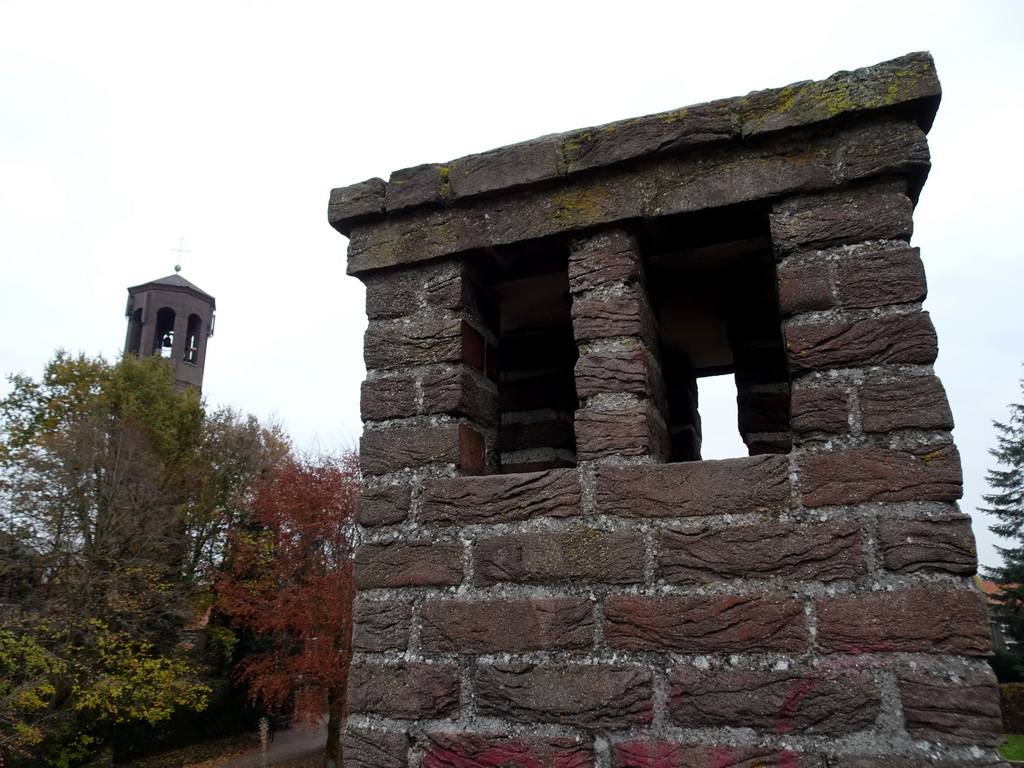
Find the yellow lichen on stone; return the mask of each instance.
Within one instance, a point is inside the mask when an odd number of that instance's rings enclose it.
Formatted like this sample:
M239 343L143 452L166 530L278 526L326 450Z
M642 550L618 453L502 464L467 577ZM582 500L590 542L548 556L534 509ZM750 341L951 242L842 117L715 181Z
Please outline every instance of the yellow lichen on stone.
M663 113L659 117L662 122L667 124L671 124L683 119L685 119L689 112L689 108L683 108Z
M568 532L564 551L567 561L574 571L597 560L598 561L606 559L610 552L608 545L601 540L605 533L596 529L587 527L579 527Z
M555 209L553 215L560 223L567 227L587 225L600 222L604 211L611 197L611 193L607 189L600 187L587 187L589 188L561 192L553 196L552 200Z
M575 162L581 157L586 154L586 148L593 142L594 138L592 134L588 132L579 132L563 140L560 150L560 159L564 167L563 171L570 171Z
M935 464L939 466L944 466L947 462L947 457L943 454L941 450L935 450L926 454L921 457L923 461Z

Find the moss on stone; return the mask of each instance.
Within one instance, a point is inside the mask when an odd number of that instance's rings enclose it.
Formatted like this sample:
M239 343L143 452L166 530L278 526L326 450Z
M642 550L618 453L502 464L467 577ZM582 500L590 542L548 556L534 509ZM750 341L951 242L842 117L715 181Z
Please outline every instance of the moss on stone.
M555 219L563 226L569 228L585 226L602 222L602 214L612 196L606 188L600 187L589 187L581 189L568 190L557 193L552 198Z
M450 183L450 169L446 166L438 166L438 173L437 194L441 197L446 197L451 194Z

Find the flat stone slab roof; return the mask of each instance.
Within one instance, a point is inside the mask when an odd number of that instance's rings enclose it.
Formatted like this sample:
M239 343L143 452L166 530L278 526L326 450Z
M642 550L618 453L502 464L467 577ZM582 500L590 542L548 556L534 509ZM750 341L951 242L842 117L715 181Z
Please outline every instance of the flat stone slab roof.
M837 73L822 81L807 81L656 114L538 138L443 163L431 163L394 171L387 182L378 177L330 192L329 221L341 234L350 235L353 227L417 209L455 207L479 198L506 194L527 187L554 182L640 160L682 154L698 148L744 142L779 132L858 117L868 113L895 113L912 119L925 132L930 129L942 93L931 55L921 51L868 67Z

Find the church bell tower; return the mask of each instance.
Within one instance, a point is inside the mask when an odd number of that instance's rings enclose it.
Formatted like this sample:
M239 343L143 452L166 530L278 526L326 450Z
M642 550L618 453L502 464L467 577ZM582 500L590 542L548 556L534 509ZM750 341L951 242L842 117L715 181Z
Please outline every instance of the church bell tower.
M179 275L177 266L175 274L128 288L129 294L126 311L128 322L125 351L138 357L157 356L165 358L173 363L175 372L175 387L179 392L191 387L201 392L204 372L207 339L213 335L216 304L214 298Z

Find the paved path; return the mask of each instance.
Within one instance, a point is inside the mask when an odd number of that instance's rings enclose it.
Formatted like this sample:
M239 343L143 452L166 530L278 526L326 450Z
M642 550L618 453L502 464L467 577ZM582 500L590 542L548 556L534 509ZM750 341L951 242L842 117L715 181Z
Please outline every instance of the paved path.
M324 723L313 725L297 725L277 732L274 741L268 745L265 764L263 754L259 751L242 756L229 759L217 764L217 768L261 768L315 756L322 753L326 742L326 728Z

